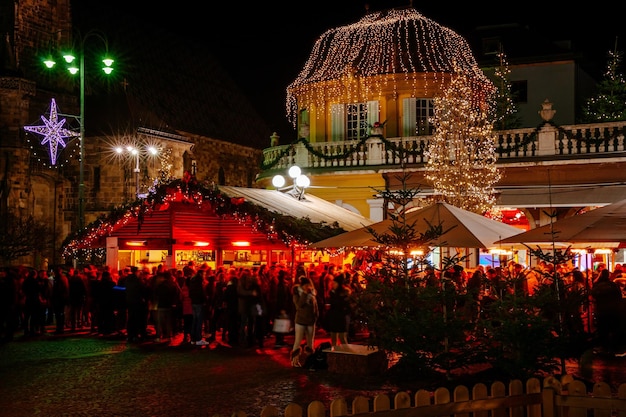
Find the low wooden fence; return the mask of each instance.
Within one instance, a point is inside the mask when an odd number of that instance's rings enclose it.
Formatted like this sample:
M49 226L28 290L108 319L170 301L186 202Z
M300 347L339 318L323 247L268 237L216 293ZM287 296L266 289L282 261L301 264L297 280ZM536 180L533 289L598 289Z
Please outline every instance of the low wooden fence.
M616 393L612 393L610 386L603 382L595 383L591 392L588 392L585 383L576 380L567 375L560 380L550 376L543 380L543 386L539 379L531 378L524 384L519 379L509 382L507 394L506 384L495 381L489 388L483 383L476 384L471 391L463 385L457 386L452 393L446 388L439 388L434 391L420 390L414 394L413 403L410 394L403 392L395 394L392 401L388 395L378 395L373 400L360 396L353 399L349 408L346 400L341 398L332 400L328 412L321 401L311 402L306 408L294 403L288 405L282 414L275 406L265 406L259 417L312 417L365 416L375 413L375 417L626 417L626 383L620 385ZM231 417L248 417L244 412L234 412Z

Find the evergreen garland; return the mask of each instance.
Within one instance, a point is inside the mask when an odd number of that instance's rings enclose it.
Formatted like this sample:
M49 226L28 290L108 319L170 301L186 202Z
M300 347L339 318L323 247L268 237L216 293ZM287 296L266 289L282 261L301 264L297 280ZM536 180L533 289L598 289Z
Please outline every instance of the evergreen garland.
M311 154L325 161L348 159L357 152L361 152L366 141L372 137L377 137L384 143L387 149L395 153L400 158L405 158L410 156L417 157L423 157L427 146L420 146L409 149L390 141L381 135L370 135L365 139L361 139L355 144L349 146L346 151L339 154L327 155L313 148L308 140L304 138L298 139L285 147L279 155L273 160L266 163L262 163L261 170L267 170L276 166L298 143L302 143ZM624 128L613 131L609 137L600 136L596 137L583 137L579 135L575 135L551 121L546 121L535 127L531 134L526 135L520 140L513 143L509 141L505 142L505 138L500 137L499 142L496 146L495 151L500 157L522 150L526 150L537 142L539 130L547 124L552 126L557 129L562 136L569 141L574 141L584 148L592 148L604 144L619 140L621 135L626 133Z
M99 241L112 233L115 225L129 215L137 218L138 233L140 231L145 217L165 203L174 194L178 192L182 193L184 203L202 205L209 204L214 213L219 216L243 219L251 221L255 230L267 234L269 240L281 239L287 247L303 245L328 238L346 231L335 222L332 224L312 222L309 218L297 218L293 216L279 214L240 198L226 196L216 186L199 184L193 177L186 177L153 187L145 199L138 199L131 203L113 208L109 214L101 216L85 228L67 237L63 243L62 250L64 257L84 258L84 246L99 246ZM100 254L101 261L104 254Z

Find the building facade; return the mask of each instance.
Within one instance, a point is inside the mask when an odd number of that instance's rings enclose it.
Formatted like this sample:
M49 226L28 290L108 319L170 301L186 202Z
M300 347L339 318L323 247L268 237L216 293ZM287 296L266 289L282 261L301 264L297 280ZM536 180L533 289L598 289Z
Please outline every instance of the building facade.
M312 193L376 220L384 219L387 205L376 190L400 188L399 173L410 173L410 186L423 192L425 198L431 194L434 186L425 179L426 154L432 135L433 98L440 94L449 74L458 70L485 87L484 65L495 56L482 54L480 64L474 57L468 43L461 37L427 18L412 8L369 13L358 22L329 30L320 36L299 76L288 88L288 103L293 121L299 128L299 138L290 143L264 149L263 173L258 176L258 182L266 187L274 174L297 164L311 179ZM560 217L572 215L581 210L609 204L626 197L623 171L626 160L624 136L626 123L575 124L578 109L593 90L591 79L577 62L573 53L566 53L560 48L544 51L542 44L530 44L536 55L515 60L511 67L511 80L523 83L526 90L520 128L496 131L497 165L503 176L495 186L498 208L522 213L530 227L547 224L553 211ZM491 40L501 51L502 39L484 35L479 41Z
M204 64L205 55L195 61L204 71L200 74L191 72L196 66L180 67L176 72L159 61L165 53L138 42L146 36L132 36L143 30L137 22L127 22L129 26L123 30L123 22L114 22L120 27L108 34L98 31L86 31L72 24L71 2L67 0L53 2L25 1L17 2L1 0L0 5L0 31L4 34L0 49L0 215L3 233L12 227L11 216L35 221L47 230L34 254L6 261L38 267L46 262L51 265L63 262L60 249L64 241L80 228L79 214L82 203L85 226L144 195L159 180L182 178L186 171L203 183L249 187L253 187L262 155L261 148L269 142L271 133L246 100L215 64ZM55 55L60 59L60 51L69 45L79 46L85 61L83 104L80 96L78 77L70 77L59 64L49 71L41 64L44 57ZM73 133L56 150L56 162L51 161L51 149L44 136L25 130L24 126L46 126L42 119L51 120L52 99L58 111L58 122L65 121L62 127ZM103 80L98 74L99 69L88 65L91 49L121 50L112 79ZM164 34L154 34L153 39L171 52L168 41L181 50L180 43ZM83 160L80 164L80 123L84 123ZM129 154L129 147L136 149L139 153ZM79 200L83 186L83 203Z

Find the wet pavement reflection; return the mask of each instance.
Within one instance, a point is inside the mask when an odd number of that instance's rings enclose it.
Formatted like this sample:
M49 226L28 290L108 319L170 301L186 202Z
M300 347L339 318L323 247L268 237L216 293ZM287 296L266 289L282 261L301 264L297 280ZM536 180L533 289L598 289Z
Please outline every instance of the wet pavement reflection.
M32 416L36 415L95 416L229 416L235 411L242 411L251 416L259 416L264 406L271 405L282 411L290 403L296 403L305 408L313 401L321 401L327 409L333 399L344 398L350 403L357 395L372 399L379 394L393 395L399 391L414 392L419 389L435 390L442 382L418 377L410 381L395 381L386 376L341 375L322 370L315 371L290 367L289 345L275 349L273 339L268 338L265 349L232 348L219 340L202 347L182 344L179 336L170 343L147 342L140 344L128 344L122 336L105 337L86 334L67 334L62 336L47 335L28 339L21 337L0 346L0 415L7 417ZM613 389L626 380L626 358L611 358L590 354L580 363L568 363L567 372L579 378L594 382L601 381L609 383ZM328 340L321 333L316 340L316 345ZM462 384L464 380L460 379L450 387ZM286 343L293 342L292 338L286 337Z

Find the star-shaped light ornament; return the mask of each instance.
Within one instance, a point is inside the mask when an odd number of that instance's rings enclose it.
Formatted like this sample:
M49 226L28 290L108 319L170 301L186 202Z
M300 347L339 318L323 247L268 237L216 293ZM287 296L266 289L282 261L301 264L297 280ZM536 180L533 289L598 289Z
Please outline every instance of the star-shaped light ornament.
M56 165L58 149L59 145L64 148L66 147L65 139L79 136L79 133L63 127L67 119L58 120L58 114L55 99L52 99L51 103L49 120L42 115L41 118L45 125L33 126L24 126L24 130L44 136L41 145L48 143L51 165Z

